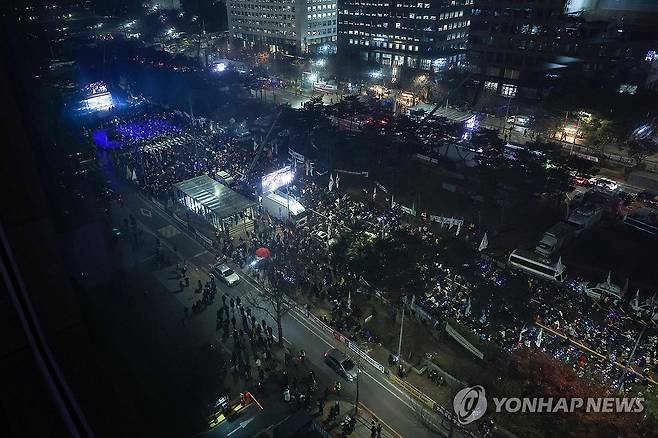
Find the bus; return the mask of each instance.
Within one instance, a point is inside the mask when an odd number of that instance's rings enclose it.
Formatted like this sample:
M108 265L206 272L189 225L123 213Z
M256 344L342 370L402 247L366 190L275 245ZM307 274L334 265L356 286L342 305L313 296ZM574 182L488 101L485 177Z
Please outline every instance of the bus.
M565 271L565 267L560 260L553 262L535 253L518 249L514 249L508 259L508 267L523 271L531 275L553 281L563 282L566 277Z

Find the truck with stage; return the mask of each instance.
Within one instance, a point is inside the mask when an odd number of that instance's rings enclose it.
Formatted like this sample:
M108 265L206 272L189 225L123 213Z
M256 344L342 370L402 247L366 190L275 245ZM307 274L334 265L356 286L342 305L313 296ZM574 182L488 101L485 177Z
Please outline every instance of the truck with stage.
M306 226L307 222L307 212L303 206L298 201L286 194L277 192L273 192L262 195L262 209L271 216L286 224L291 224L298 228Z

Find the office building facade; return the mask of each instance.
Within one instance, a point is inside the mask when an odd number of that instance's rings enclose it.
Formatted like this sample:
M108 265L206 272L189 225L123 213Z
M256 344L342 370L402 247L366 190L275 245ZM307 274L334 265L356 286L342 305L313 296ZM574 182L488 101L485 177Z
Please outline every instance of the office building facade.
M337 16L336 0L226 0L229 33L232 38L240 41L245 45L254 45L266 47L272 52L281 52L299 54L312 52L335 44L336 40Z
M407 67L425 70L440 70L463 60L470 22L469 13L473 0L343 0L339 2L338 21L338 50L347 53L358 53L364 60L377 62L385 67Z
M546 0L539 2L532 0L511 1L499 0L476 0L473 6L467 58L485 91L511 98L521 95L531 96L536 93L542 77L561 51L561 42L555 38L554 30L562 21L566 0Z
M474 0L468 44L467 59L483 92L508 98L523 97L531 98L542 97L561 81L569 78L586 77L609 85L642 84L649 73L645 58L650 51L656 47L658 28L654 23L644 23L637 16L632 20L606 16L607 20L601 20L601 15L590 16L596 10L585 8L592 4L584 2L577 3L572 0L545 0L541 2L530 0ZM574 12L576 6L584 8Z

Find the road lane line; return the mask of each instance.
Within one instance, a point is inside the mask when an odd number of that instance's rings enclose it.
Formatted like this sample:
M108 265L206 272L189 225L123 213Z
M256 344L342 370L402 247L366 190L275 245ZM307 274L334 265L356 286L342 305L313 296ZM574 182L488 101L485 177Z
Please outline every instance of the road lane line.
M397 399L403 404L413 411L414 408L421 405L413 400L409 394L392 384L387 379L388 386L383 383L362 368L362 373L369 377L379 385L383 389ZM293 306L290 310L289 314L296 322L331 348L335 348L335 346L329 343L324 337L331 337L325 333L316 331L318 330L311 322L304 320L305 317L297 306ZM154 211L166 221L174 226L191 241L202 248L206 249L185 230L180 228L170 219L166 213L161 212L159 208L155 206ZM259 284L254 284L253 280L247 275L243 273L246 282L260 294L268 293L262 290ZM408 402L391 390L391 387L403 396L409 400ZM210 274L205 267L198 268L205 273ZM140 198L138 200L145 204L151 204ZM299 317L295 315L295 311L301 316ZM284 337L291 345L292 343ZM184 260L185 257L181 255Z
M413 406L393 392L393 391L382 383L376 378L363 369L360 371L374 381L393 396L409 408L413 410ZM308 331L312 333L327 345L332 348L335 348L335 346L331 344L322 336L315 331L315 328L311 329L312 326L307 326L304 322L300 321L297 317L291 314L290 316L294 319ZM396 390L400 391L401 394L406 395L405 393L401 391L397 388L393 386ZM322 332L319 333L323 334Z
M399 438L404 438L398 432L377 415L366 405L364 403L360 402L361 407L368 411L373 418L377 419L377 421L381 423L385 426Z

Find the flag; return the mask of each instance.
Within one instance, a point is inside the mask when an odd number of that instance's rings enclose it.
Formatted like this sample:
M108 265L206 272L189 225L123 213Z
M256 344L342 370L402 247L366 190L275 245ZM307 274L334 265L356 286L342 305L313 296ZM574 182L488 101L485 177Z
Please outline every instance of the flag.
M338 190L339 187L339 174L337 173L335 180L335 185Z
M351 291L352 290L348 291L348 295L347 304L348 309L351 310Z
M126 164L126 179L131 179L132 174L128 166Z
M375 186L373 191L372 200L374 201L376 197L377 193L377 187Z
M394 200L394 196L392 194L391 196L391 208L394 208L396 204L395 204Z
M561 256L560 256L555 266L555 268L557 275L561 275L565 270L565 265L563 265L561 260Z
M457 220L457 225L456 236L458 236L460 232L461 228L462 222L460 219L458 222Z
M135 182L137 181L137 178L135 169L133 169L132 176L132 181Z
M330 178L328 187L329 191L333 191L332 190L334 183L333 176L334 175L330 174Z
M522 341L522 337L525 332L527 329L525 325L524 325L521 330L519 336L518 342L520 343Z
M481 252L485 250L488 246L488 236L486 231L479 246L478 251Z
M611 283L611 271L609 271L608 274L607 279L606 281L609 286Z
M471 300L469 296L467 303L467 305L465 311L465 315L469 315L470 314L471 306Z
M540 328L540 330L536 340L535 343L538 348L541 346L542 339L543 333L543 328Z
M639 288L636 293L636 294L635 298L631 300L630 305L632 308L636 308L639 307L639 295L640 293Z

